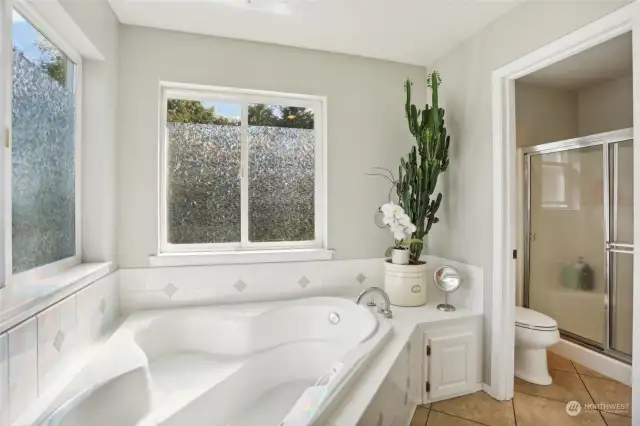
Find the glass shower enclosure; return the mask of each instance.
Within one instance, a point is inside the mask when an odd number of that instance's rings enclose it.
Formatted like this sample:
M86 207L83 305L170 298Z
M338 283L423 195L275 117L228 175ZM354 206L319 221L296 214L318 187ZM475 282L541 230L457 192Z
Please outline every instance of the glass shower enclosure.
M631 362L632 334L633 215L633 141L632 128L535 146L522 149L524 160L524 244L525 252L523 305L554 318L557 322L563 337L626 362Z

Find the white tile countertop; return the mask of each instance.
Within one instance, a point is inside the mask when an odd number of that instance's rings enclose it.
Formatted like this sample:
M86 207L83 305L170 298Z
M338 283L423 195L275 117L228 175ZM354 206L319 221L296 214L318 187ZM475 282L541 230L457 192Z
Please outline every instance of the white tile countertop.
M18 285L8 285L0 290L0 333L5 331L53 304L76 292L110 273L111 262L98 262L96 263L82 263L53 276L39 279L31 283L26 283Z
M393 319L380 319L393 325L393 335L391 339L373 359L367 368L363 372L353 386L343 397L344 402L336 409L330 418L328 426L355 426L361 418L407 342L418 325L473 317L482 315L482 313L459 307L455 312L445 312L437 310L436 306L440 302L434 302L418 307L404 307L392 306Z

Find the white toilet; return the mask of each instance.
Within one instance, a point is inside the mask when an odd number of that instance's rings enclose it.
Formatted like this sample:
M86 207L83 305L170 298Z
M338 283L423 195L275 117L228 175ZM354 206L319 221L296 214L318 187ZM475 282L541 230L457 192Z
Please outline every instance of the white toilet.
M515 376L528 382L541 385L550 385L553 381L548 371L546 349L559 341L560 337L556 321L548 316L530 309L516 306L515 319Z

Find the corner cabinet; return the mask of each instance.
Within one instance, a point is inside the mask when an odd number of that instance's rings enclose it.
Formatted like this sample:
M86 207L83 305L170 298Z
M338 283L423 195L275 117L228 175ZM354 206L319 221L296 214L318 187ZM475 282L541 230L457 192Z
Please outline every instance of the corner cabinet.
M424 383L422 395L422 402L427 403L475 392L481 389L482 375L482 316L477 316L457 319L444 323L424 324L420 325L423 343L423 358L422 367Z

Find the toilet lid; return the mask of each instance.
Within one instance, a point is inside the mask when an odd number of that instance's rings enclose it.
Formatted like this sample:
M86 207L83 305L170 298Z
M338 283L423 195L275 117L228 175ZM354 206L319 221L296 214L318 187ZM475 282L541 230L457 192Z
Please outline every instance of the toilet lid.
M557 329L557 322L548 316L536 311L522 307L516 307L515 318L515 322L516 326L519 326L544 330L553 330Z

